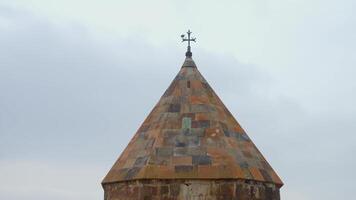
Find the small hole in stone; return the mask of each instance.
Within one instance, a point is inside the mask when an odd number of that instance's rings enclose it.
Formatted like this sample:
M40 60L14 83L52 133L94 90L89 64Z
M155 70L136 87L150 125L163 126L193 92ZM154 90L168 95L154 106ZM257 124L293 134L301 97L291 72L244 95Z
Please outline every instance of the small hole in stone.
M190 88L190 81L187 81L187 88Z

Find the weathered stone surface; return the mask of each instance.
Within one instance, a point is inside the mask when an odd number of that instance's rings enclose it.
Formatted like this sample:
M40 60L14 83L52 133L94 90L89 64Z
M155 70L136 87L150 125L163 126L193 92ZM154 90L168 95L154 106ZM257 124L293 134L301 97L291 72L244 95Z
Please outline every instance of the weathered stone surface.
M280 200L279 188L274 184L262 182L243 180L131 180L133 181L103 184L105 195L104 200L144 200L148 199L153 200Z
M275 184L281 186L283 183L231 113L226 107L196 67L183 66L169 87L138 130L104 179L102 184L107 184L125 181L153 179L157 180L168 179L200 179L219 180L223 179L246 180L251 180Z
M190 57L185 63L174 80L138 130L117 161L102 182L105 194L104 200L280 200L279 189L284 184L233 116L194 65L187 64L193 62Z

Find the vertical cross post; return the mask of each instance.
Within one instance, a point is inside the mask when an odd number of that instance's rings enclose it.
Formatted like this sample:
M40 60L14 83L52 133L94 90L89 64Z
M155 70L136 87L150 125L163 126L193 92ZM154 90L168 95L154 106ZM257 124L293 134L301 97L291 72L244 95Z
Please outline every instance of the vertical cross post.
M190 36L192 32L189 30L188 29L187 35L188 37L186 38L184 34L181 35L182 41L183 42L187 41L188 43L187 51L186 53L186 57L192 57L192 55L190 43L191 41L196 42L196 38L191 38L191 36Z

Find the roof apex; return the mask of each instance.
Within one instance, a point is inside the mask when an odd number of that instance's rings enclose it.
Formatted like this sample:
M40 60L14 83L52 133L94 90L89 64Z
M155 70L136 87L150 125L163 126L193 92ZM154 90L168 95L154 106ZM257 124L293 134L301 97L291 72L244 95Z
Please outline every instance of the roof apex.
M185 67L192 67L196 68L196 65L193 59L191 58L193 57L186 57L182 66L182 68Z

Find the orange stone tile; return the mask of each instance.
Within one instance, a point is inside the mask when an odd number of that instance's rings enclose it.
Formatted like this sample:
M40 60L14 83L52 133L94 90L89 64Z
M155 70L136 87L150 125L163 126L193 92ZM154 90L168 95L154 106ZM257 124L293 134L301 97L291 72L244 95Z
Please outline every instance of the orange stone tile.
M157 137L155 140L155 142L153 146L154 147L162 147L164 144L164 138L162 137Z
M137 160L135 159L127 159L123 167L124 168L131 168L135 162Z
M226 178L231 178L233 176L235 168L233 167L235 166L229 165L221 165L216 167L218 168L216 169L219 173L219 177Z
M118 179L122 179L123 178L123 174L118 172L117 170L113 169L114 170L107 174L107 176L105 178L105 180L110 181L114 181Z
M161 131L157 129L153 129L153 130L148 131L147 134L150 138L157 138L159 136L160 132Z
M200 80L191 80L191 88L195 89L199 89L203 88L202 84Z
M207 100L209 99L203 96L191 96L190 99L189 98L191 104L206 104L210 101Z
M192 165L192 157L190 156L175 156L173 157L172 158L172 164L175 165Z
M223 136L223 131L219 128L213 127L215 128L206 128L205 131L205 136L211 138L212 138L215 139L213 138L219 139L217 138Z
M213 157L222 155L226 154L226 150L225 152L223 149L215 147L207 147L207 153L210 154L208 155Z
M164 166L160 165L162 166L158 166L152 167L147 169L146 176L160 177L163 178L165 177L170 178L174 176L174 170L172 166Z
M195 116L195 120L199 121L204 120L209 120L209 115L206 113L196 113Z
M228 143L228 145L229 143L231 147L235 148L239 148L239 144L237 142L234 138L229 137L227 138L226 139Z
M173 95L176 96L181 96L181 91L179 87L175 88L175 90L173 91Z
M182 171L178 173L176 173L173 175L177 178L200 178L198 177L199 175L198 170L198 166L192 166L192 169L188 171Z
M212 159L212 166L216 166L225 165L226 164L225 161L224 157L216 157Z
M234 166L233 175L237 178L244 178L244 174L242 168L241 170L240 166L236 165Z
M220 107L216 107L217 109L218 114L218 118L222 120L226 119L226 115L224 110Z
M245 132L244 131L240 125L238 124L234 127L234 131L241 133Z
M260 181L264 181L264 179L262 175L259 170L260 169L258 169L254 167L250 167L249 170L252 175L255 179Z
M190 104L181 104L181 113L189 113L190 111Z
M198 168L198 177L201 178L212 178L219 177L219 171L218 167L214 166L203 165L199 165Z
M122 153L120 157L120 161L123 161L127 159L129 155L130 151L128 148L126 148L123 153Z
M123 167L125 163L121 160L121 158L119 158L119 160L116 161L113 167L113 168L117 169L118 168L122 168Z

